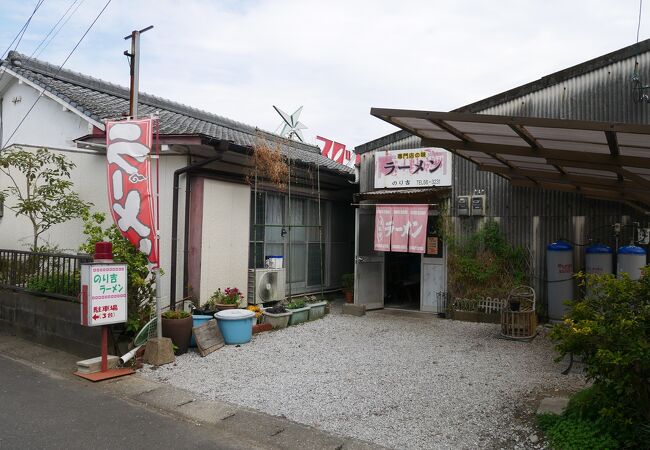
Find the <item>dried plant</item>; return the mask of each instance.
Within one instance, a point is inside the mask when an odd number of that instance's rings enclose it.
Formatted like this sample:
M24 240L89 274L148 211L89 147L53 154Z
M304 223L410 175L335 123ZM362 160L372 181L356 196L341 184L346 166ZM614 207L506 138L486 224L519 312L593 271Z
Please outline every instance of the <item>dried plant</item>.
M279 143L275 143L261 138L258 138L253 149L252 158L252 167L247 178L248 182L252 184L256 174L260 178L274 184L279 190L284 190L289 182L289 166L286 158L282 155Z

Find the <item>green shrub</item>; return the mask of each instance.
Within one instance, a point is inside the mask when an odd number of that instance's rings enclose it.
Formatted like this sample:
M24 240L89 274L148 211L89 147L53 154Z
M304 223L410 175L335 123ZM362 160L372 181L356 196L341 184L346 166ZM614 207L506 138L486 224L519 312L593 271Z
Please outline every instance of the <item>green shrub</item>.
M168 319L176 320L179 319L184 319L188 317L190 317L190 313L185 311L177 310L168 310L161 314L161 318Z
M307 305L306 304L305 300L301 299L297 299L292 302L286 305L286 308L289 309L296 309L303 308Z
M548 414L538 416L538 422L540 427L544 432L552 448L556 450L582 450L586 449L595 450L614 450L620 448L618 441L605 431L601 430L596 423L568 417Z
M71 274L64 273L58 274L52 274L44 276L33 276L27 280L26 289L28 291L38 293L47 293L71 296L75 296L78 294L80 275L78 271Z
M598 276L588 275L586 279L590 286L590 293L583 299L569 303L571 308L563 323L555 326L550 335L557 343L556 347L560 354L559 359L571 353L578 357L585 363L587 377L593 381L593 387L574 396L566 414L568 419L582 421L592 421L615 438L625 447L640 447L647 437L644 426L650 423L650 268L646 267L640 280L632 280L626 275L618 279L611 275ZM578 275L584 284L586 276Z
M523 247L511 245L497 223L493 221L487 221L481 229L471 235L468 239L460 241L449 231L445 235L449 251L448 262L449 289L453 297L470 298L477 298L483 296L501 297L508 293L515 285L528 284L530 276L530 266L527 252Z

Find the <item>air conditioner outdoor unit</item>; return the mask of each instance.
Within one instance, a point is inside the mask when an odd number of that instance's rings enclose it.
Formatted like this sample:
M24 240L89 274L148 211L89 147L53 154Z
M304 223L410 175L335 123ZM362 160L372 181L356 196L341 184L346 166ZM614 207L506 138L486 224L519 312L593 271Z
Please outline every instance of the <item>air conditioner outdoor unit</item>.
M249 269L249 287L248 291L249 299L249 303L258 304L283 300L285 296L286 285L285 280L285 268L281 269Z

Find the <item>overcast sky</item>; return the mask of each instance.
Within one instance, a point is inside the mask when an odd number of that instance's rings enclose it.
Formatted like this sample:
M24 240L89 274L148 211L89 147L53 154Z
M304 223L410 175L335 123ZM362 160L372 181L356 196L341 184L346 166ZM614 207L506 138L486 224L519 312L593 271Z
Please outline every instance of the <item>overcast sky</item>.
M368 113L371 107L419 109L448 111L636 42L639 0L530 1L340 0L317 1L261 0L254 1L218 0L114 0L65 67L128 87L128 64L123 52L130 44L122 39L134 29L156 26L142 36L141 90L274 132L282 121L271 106L276 105L289 113L304 105L300 119L308 128L305 132L306 141L314 143L317 134L353 147L396 130ZM38 58L59 65L107 0L76 0L77 11ZM74 0L45 0L17 50L29 56ZM0 10L0 52L7 47L35 6L37 0L2 0ZM642 15L640 41L649 36L650 3Z

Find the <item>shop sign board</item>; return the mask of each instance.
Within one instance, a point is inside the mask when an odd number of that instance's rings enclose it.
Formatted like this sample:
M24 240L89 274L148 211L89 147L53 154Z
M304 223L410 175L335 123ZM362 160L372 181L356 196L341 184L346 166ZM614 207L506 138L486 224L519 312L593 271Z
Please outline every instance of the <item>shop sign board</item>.
M452 180L452 154L446 150L433 148L421 148L417 149L381 151L375 153L375 189L388 188L420 188L444 186L451 186Z
M81 269L81 304L81 324L85 326L98 326L126 322L127 318L127 265L114 263L100 264L95 263L91 264L82 264Z

